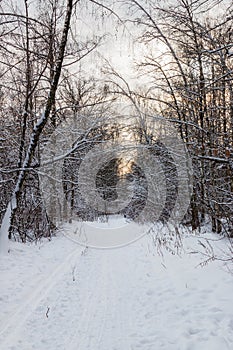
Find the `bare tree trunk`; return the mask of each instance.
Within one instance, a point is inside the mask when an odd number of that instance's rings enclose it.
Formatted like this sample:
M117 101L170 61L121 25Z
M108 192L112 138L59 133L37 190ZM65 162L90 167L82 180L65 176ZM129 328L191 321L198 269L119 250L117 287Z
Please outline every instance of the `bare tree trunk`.
M29 24L28 5L27 0L24 0L25 6L25 10L26 14L25 15L26 21L25 26L26 24L26 95L25 100L24 109L22 117L23 120L22 125L21 138L20 142L19 153L18 168L20 169L22 165L25 146L25 142L27 123L28 115L28 111L30 104L31 81L31 74L30 55L30 51L29 30Z

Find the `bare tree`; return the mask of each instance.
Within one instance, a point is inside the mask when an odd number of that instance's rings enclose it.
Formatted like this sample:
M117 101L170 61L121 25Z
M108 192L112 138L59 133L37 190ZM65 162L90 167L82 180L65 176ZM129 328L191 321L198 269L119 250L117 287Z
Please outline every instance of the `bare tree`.
M191 223L193 230L199 228L204 220L208 217L212 220L212 229L219 233L223 231L227 234L232 234L232 214L233 210L232 179L232 160L233 156L232 129L232 61L228 51L232 48L232 5L223 0L213 2L205 1L180 0L173 4L166 2L161 3L152 1L145 2L132 0L125 2L132 10L133 15L131 21L142 28L140 39L149 51L137 66L141 73L151 77L147 90L137 94L140 98L154 103L155 110L167 118L174 121L193 158L194 174L194 182L193 195L190 207L190 221L187 214L187 222ZM221 8L223 12L218 18L213 16L213 8ZM161 47L162 54L156 53L156 47Z
M39 141L39 138L45 126L48 121L52 107L54 103L55 98L59 80L61 73L64 56L70 24L73 7L73 0L68 0L67 2L66 13L62 35L58 52L58 56L56 62L56 66L53 79L47 100L44 112L36 123L31 134L30 141L26 154L22 163L22 167L19 172L13 192L2 221L0 232L1 242L1 246L4 246L3 242L6 241L6 237L9 235L10 231L11 224L14 218L15 213L17 209L19 199L23 185L24 184L28 168L30 168L33 158L33 156Z

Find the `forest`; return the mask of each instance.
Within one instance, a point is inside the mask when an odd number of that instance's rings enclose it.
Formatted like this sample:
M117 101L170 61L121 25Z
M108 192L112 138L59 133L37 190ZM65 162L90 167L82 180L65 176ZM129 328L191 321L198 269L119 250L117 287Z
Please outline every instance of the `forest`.
M77 220L92 220L115 213L124 215L130 220L158 220L165 224L173 214L177 199L182 202L179 217L179 225L184 225L195 232L208 224L213 232L229 238L233 237L233 11L232 2L227 0L124 0L120 1L70 0L32 0L10 1L1 0L0 5L0 175L0 241L2 245L9 239L25 242L53 236L56 231L59 219L56 213L60 198L70 210L67 220L72 220L74 213ZM83 182L91 186L94 182L99 197L104 199L93 206L95 194L90 192ZM172 153L177 142L185 148L185 159ZM180 167L189 162L190 178L186 173L183 183ZM114 203L118 197L116 190L120 181L122 202L115 208ZM149 194L155 186L160 188L152 200ZM148 158L155 158L157 166L150 164ZM165 134L153 124L164 123L161 128ZM144 207L149 201L148 210L144 218ZM115 61L122 55L121 64ZM133 139L134 150L129 149ZM186 196L184 209L182 196ZM171 140L166 144L162 137ZM81 166L84 176L78 173ZM46 172L46 180L40 180ZM88 199L83 195L88 190ZM110 144L113 152L108 152Z

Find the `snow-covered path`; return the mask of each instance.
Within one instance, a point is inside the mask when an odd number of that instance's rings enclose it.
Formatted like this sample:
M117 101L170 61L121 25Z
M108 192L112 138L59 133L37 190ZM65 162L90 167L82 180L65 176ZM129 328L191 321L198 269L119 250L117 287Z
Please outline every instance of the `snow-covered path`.
M1 281L0 290L0 350L59 350L155 350L159 349L170 350L225 350L233 348L233 308L232 304L233 278L223 270L220 263L214 262L203 268L195 268L198 260L197 256L184 254L180 257L167 254L162 258L158 255L149 236L123 248L106 250L86 249L75 244L61 235L49 242L33 247L12 243L12 252L4 259L0 259Z

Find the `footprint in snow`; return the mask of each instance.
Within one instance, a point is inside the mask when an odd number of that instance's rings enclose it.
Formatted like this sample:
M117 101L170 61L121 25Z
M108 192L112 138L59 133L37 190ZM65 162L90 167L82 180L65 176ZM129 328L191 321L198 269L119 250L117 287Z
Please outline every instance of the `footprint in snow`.
M146 294L149 296L151 296L155 294L154 290L150 289L148 290L147 290Z

